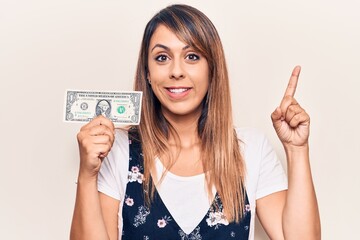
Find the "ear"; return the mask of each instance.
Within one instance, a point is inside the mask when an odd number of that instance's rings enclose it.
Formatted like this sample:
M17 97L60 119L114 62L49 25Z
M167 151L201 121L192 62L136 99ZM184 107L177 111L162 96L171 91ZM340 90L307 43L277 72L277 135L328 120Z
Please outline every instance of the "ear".
M147 76L146 79L151 86L151 81L150 74L151 73L147 72Z

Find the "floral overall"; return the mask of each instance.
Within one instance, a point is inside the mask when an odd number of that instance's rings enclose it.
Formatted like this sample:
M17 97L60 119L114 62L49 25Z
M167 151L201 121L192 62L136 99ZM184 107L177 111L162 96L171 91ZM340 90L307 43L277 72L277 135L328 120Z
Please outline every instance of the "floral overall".
M122 240L207 240L211 239L218 240L224 240L228 239L235 240L243 240L248 239L251 215L249 202L246 194L244 216L239 223L227 221L222 212L223 207L220 197L216 194L214 200L207 213L201 221L190 234L186 234L178 225L162 201L155 188L154 198L149 208L145 205L144 194L142 183L143 177L143 158L141 148L141 143L136 139L139 139L137 133L130 129L129 134L129 167L128 180L122 212L123 224Z

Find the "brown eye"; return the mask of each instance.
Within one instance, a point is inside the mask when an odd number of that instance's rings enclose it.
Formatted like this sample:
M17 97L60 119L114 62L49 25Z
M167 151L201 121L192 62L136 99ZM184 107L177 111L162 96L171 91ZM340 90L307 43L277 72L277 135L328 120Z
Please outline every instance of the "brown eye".
M186 56L186 59L193 61L196 61L200 59L200 57L198 55L194 54L190 54Z
M159 62L164 62L169 59L168 58L166 55L165 55L160 55L156 57L155 60Z

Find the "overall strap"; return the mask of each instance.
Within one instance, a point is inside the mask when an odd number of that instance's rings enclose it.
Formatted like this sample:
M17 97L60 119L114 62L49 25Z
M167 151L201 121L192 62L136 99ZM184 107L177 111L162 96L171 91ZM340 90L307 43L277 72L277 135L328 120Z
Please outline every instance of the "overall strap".
M142 148L140 138L140 136L137 129L136 128L132 128L128 130L129 144L129 171L131 171L131 169L133 166L137 166L142 167L139 169L142 174L143 174L143 159Z

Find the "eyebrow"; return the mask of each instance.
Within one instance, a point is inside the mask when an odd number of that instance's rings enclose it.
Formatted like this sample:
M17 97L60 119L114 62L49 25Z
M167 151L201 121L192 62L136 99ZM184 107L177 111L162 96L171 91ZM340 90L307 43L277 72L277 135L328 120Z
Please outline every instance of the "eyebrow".
M151 49L151 53L156 47L162 48L168 51L170 51L170 48L162 44L157 44ZM190 45L187 45L183 47L182 50L186 50L186 49L190 48Z

